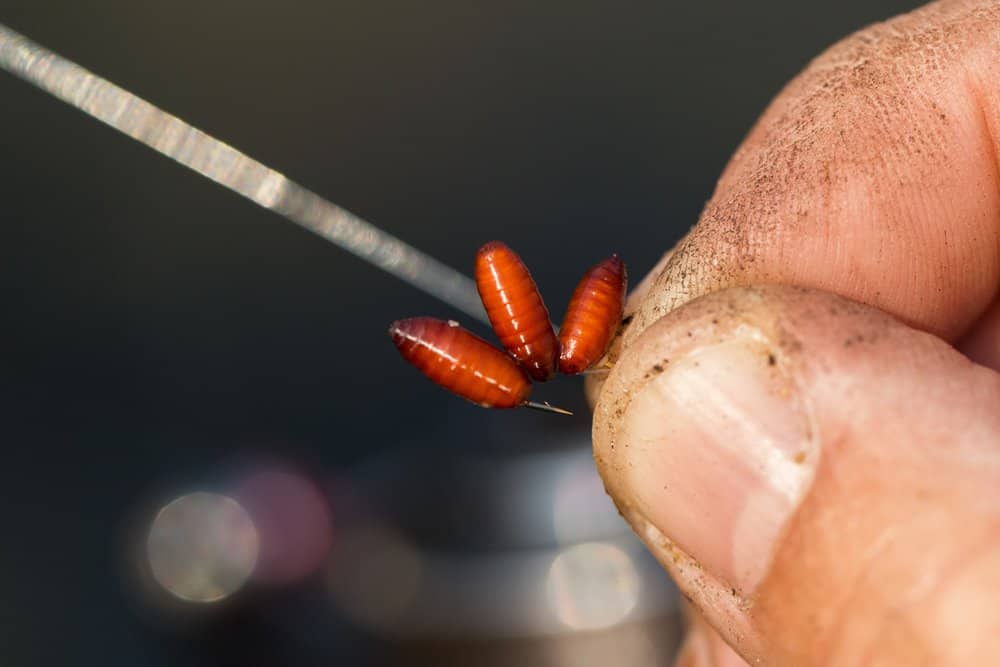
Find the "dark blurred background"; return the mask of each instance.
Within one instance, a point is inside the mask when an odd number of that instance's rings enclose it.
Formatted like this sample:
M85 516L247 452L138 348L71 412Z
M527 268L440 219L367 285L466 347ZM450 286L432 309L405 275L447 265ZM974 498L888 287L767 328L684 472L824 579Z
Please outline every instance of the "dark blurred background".
M88 664L198 665L461 664L520 665L665 664L677 639L676 595L621 525L591 468L588 417L578 381L562 379L535 394L578 412L571 420L527 411L491 412L470 406L433 387L400 360L385 336L386 323L405 315L456 316L445 306L9 76L0 73L0 293L4 312L0 407L0 664L11 665ZM499 237L522 253L558 319L582 270L614 250L624 256L636 280L693 224L727 158L772 96L819 51L858 27L915 6L903 0L635 2L288 2L214 0L57 2L0 0L1 22L144 97L467 273L478 245Z

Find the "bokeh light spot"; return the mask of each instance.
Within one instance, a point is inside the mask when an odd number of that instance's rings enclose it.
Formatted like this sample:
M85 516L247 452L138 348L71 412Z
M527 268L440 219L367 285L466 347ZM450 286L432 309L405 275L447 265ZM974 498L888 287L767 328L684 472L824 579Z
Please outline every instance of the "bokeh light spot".
M596 542L576 545L565 550L554 559L548 574L547 587L549 601L557 617L568 627L577 630L589 630L609 627L622 622L637 605L640 591L638 574L630 556L617 546Z
M320 568L328 554L333 540L331 511L325 498L319 489L303 476L279 469L263 469L246 478L238 487L235 496L250 514L258 533L260 549L254 576L255 581L274 586L288 584L306 577Z
M196 492L175 499L160 510L152 523L147 540L147 555L153 578L171 594L185 601L208 603L222 600L241 588L254 569L258 552L258 534L247 511L231 498L216 493Z
M578 454L569 458L556 479L553 503L553 528L556 539L560 544L570 545L594 539L626 533L628 529L608 495L593 463L593 458L589 446Z

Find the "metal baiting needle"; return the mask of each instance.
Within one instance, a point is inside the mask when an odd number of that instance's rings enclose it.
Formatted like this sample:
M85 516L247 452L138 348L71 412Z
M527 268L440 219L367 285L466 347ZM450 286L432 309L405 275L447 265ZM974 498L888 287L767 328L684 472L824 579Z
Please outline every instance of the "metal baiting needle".
M299 225L484 323L488 321L472 280L404 242L287 178L283 175L142 99L41 46L0 23L0 68L32 84L183 165Z

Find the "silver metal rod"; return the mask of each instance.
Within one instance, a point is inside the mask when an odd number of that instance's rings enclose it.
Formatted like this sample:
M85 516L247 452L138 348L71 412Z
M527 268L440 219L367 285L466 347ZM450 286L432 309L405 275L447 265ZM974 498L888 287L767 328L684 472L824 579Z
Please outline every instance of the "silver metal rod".
M488 321L472 280L386 232L296 183L281 174L142 99L35 43L24 36L0 24L0 68L24 80L202 175L299 225L482 322Z

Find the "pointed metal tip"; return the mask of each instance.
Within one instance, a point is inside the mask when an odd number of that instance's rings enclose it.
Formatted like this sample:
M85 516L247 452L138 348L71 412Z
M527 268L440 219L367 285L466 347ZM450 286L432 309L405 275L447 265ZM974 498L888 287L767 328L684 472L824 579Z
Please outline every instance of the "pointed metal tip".
M569 411L552 405L547 402L542 402L528 401L523 405L526 407L542 411L571 416L574 414Z

